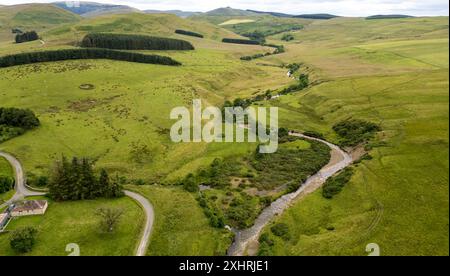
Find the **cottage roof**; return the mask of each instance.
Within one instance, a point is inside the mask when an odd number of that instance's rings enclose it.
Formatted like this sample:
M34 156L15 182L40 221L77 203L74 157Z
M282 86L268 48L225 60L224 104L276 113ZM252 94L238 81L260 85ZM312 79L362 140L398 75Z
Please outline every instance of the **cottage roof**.
M11 211L14 212L25 212L39 210L44 209L47 203L47 201L43 200L34 200L30 201L25 201L21 203L20 203Z

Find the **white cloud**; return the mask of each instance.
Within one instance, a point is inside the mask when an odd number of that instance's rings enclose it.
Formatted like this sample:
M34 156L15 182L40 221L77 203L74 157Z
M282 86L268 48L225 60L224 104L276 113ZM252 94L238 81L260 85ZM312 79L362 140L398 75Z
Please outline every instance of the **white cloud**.
M447 0L213 0L186 0L182 1L178 0L98 0L95 2L121 4L127 5L142 9L155 9L160 10L179 9L189 11L206 11L221 7L225 7L230 6L234 8L282 12L294 14L313 13L330 13L345 16L364 16L376 14L407 14L419 16L449 15L449 6ZM8 4L51 2L56 0L0 0L0 4Z

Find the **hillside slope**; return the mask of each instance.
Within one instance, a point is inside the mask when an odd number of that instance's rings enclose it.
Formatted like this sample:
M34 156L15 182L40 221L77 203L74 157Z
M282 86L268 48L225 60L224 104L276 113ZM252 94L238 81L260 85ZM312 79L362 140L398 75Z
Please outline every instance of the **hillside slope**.
M0 6L0 40L12 39L11 30L13 28L18 28L24 31L31 30L43 31L66 23L75 23L81 20L81 17L75 14L60 8L47 4L22 4L24 5Z
M122 5L104 4L92 2L81 2L77 5L69 4L68 6L67 2L55 2L54 5L71 12L75 13L84 17L92 17L109 14L119 14L134 13L141 12L140 10L128 6Z

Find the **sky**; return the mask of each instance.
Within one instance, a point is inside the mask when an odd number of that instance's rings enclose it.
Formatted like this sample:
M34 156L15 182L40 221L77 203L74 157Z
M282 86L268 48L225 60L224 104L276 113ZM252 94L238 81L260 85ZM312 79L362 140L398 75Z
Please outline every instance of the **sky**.
M323 13L329 13L344 16L365 16L377 14L405 14L417 16L426 16L449 15L449 5L447 0L93 0L93 2L128 5L140 9L167 10L177 9L187 11L207 11L221 7L231 7L239 9L251 9L265 11L282 12L292 14ZM0 0L0 5L8 5L26 3L36 3L53 2L59 0Z

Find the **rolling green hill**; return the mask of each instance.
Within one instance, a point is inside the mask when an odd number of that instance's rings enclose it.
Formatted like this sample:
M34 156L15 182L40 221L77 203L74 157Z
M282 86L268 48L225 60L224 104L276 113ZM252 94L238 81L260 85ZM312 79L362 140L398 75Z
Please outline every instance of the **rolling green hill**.
M257 16L258 14L253 12L244 10L234 9L230 7L225 7L227 8L220 8L204 13L205 16Z
M339 195L331 200L323 198L321 190L299 201L275 222L288 225L291 238L287 241L273 235L269 226L265 231L274 242L268 254L283 255L366 255L365 249L367 244L376 243L381 246L381 255L448 255L449 181L448 137L449 41L448 17L373 20L341 18L328 21L317 21L307 26L304 30L294 33L295 41L288 44L286 54L266 58L272 62L303 61L314 74L318 84L307 91L283 98L270 104L279 106L283 126L299 130L311 129L323 133L330 140L338 141L331 128L335 123L350 118L360 118L379 123L384 131L377 139L371 153L373 160L364 161L356 167L354 177Z
M18 28L24 31L35 30L39 32L67 23L74 23L79 21L82 19L77 15L52 5L44 4L25 4L21 5L5 6L0 7L0 41L8 39L12 40L13 36L11 33L11 28Z
M236 15L232 15L198 16L188 19L166 14L135 14L109 15L67 22L42 32L46 45L36 42L17 45L0 41L0 55L17 52L76 47L76 43L88 32L108 32L182 38L190 41L196 48L192 51L138 51L169 56L181 62L184 66L170 67L102 60L68 61L12 67L0 70L0 98L3 106L29 108L39 116L42 126L21 136L0 144L0 149L13 153L23 164L26 171L39 175L47 173L54 160L64 154L68 156L86 156L96 161L96 166L126 177L131 187L151 200L156 208L156 223L148 255L204 255L223 254L231 239L225 230L212 228L196 202L194 194L189 194L180 187L167 187L191 173L195 174L210 166L216 158L248 161L245 157L253 153L258 145L251 143L227 144L186 143L174 144L168 134L173 121L168 118L173 107L191 106L193 99L201 98L205 104L221 106L226 100L264 95L267 90L279 91L295 82L286 76L286 64L298 63L302 73L308 73L312 84L308 89L273 100L257 102L258 106L279 106L281 126L299 131L317 131L333 142L339 142L332 128L336 123L350 118L367 120L381 125L383 130L367 148L373 158L358 165L349 184L332 200L322 198L321 190L300 200L273 222L286 224L290 234L289 241L273 235L270 225L265 231L273 242L268 253L275 255L364 255L367 243L379 243L383 255L448 255L449 182L448 135L449 108L448 51L449 32L448 17L410 18L370 20L362 18L337 18L329 20L290 19L264 15ZM284 23L304 25L304 29L290 32L294 40L287 42L281 40L283 33L268 37L269 43L284 44L287 52L250 61L241 61L240 56L266 52L268 48L220 43L223 37L241 37L237 33L259 30L272 30ZM53 228L37 219L20 220L11 225L15 227L30 223L45 230L33 254L49 254L45 244L52 236L52 232L64 228L71 221L67 214L73 210L88 210L105 203L127 207L137 220L140 215L130 202L98 202L52 204L48 218L57 222ZM69 231L69 237L82 238L91 254L129 254L138 224L134 225L129 237L124 226L117 235L121 243L129 246L122 252L115 244L111 249L106 239L95 231L95 221L89 216L90 220L77 231ZM176 28L204 34L204 39L175 35ZM0 237L0 252L12 254L8 246L7 235ZM213 195L207 199L223 204L232 204L225 194L222 199ZM63 245L65 237L60 234L51 246ZM228 184L240 186L242 179L235 179ZM237 20L233 24L218 26L228 20ZM137 188L134 184L144 184L156 184ZM81 89L87 84L92 90Z
M141 12L140 10L128 6L120 5L104 4L92 2L80 2L78 6L69 5L65 2L56 2L52 4L61 8L82 16L85 17L92 17L109 14L119 14L134 13Z

